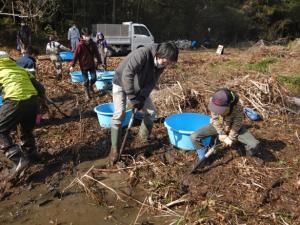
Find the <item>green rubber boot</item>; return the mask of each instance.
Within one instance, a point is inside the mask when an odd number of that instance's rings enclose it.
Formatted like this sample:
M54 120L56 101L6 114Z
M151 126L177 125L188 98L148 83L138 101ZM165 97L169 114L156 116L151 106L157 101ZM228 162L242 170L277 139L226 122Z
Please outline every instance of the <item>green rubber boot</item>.
M153 123L145 123L145 121L143 120L140 127L139 132L139 137L142 144L146 144L149 145L150 140L149 140L153 125ZM153 149L149 146L147 146L144 153L145 157L149 157L152 153Z
M150 136L152 130L153 124L151 123L152 124L148 123L144 123L146 122L143 120L140 126L139 132L139 136L141 140L143 140L147 141Z
M109 156L109 163L110 165L114 165L118 160L119 158L120 148L121 138L122 130L121 126L117 127L111 127L111 150Z

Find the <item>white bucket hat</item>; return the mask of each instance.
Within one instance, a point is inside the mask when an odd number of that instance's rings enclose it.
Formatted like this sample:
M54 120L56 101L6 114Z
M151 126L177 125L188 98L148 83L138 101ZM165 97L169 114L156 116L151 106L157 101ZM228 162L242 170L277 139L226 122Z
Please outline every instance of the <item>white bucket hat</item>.
M0 58L8 58L9 57L8 53L4 51L0 51Z

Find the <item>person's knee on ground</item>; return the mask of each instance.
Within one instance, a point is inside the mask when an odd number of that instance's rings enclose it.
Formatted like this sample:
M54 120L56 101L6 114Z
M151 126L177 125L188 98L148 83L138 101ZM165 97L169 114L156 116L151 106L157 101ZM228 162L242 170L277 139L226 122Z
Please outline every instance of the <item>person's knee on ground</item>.
M261 143L257 140L255 138L255 141L252 141L249 145L248 143L245 147L247 157L248 156L255 156L258 152L259 154L259 152L261 148Z
M199 138L197 133L195 132L191 134L190 137L191 140L195 149L200 149L202 146Z

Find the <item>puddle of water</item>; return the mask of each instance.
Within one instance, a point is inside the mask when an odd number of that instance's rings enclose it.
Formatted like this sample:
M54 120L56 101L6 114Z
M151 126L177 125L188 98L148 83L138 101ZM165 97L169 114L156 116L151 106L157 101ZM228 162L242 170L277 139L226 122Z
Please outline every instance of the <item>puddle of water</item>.
M133 224L139 212L141 205L120 195L126 202L116 201L116 196L110 191L105 188L105 198L106 204L98 205L80 189L74 187L68 190L71 194L60 199L53 196L47 189L46 185L42 184L31 190L21 189L18 194L15 193L7 199L0 203L0 224L4 225L8 224L13 225L21 224L28 225L43 225L47 224L62 225L85 225L94 224L109 225L113 224L118 225L123 225ZM127 188L127 184L123 173L112 173L103 176L107 177L100 181L115 189L118 192ZM141 224L142 221L152 222L152 224L167 224L164 218L155 218L147 212L140 216L137 224ZM133 197L143 202L147 193L137 188L133 192ZM74 179L70 177L63 179L60 190L62 190Z

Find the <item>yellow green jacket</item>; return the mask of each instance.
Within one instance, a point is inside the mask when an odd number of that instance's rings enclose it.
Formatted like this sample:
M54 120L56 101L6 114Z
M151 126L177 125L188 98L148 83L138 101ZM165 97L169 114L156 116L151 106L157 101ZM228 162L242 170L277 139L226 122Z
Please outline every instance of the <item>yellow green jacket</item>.
M0 58L0 88L2 88L2 93L4 100L9 99L19 101L26 100L33 96L37 96L37 91L32 84L30 78L31 80L32 76L29 72L24 69L20 67L12 60L8 58Z

